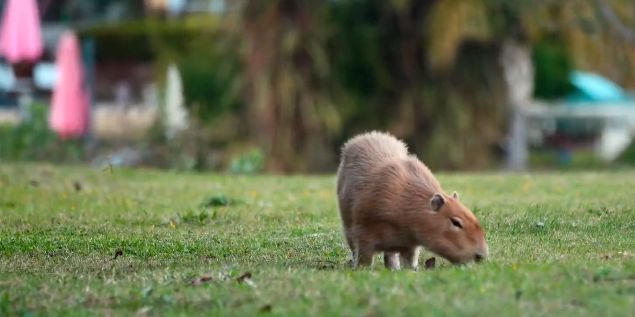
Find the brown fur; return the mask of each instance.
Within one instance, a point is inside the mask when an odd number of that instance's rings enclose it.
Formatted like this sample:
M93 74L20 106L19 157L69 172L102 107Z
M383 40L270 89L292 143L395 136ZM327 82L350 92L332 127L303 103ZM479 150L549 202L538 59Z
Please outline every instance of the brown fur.
M461 263L484 259L488 254L488 248L483 231L473 213L460 202L457 194L451 195L446 194L430 170L414 156L408 154L406 145L389 134L377 132L371 132L354 137L343 146L340 165L338 170L337 189L339 207L346 238L353 254L353 262L355 266L372 264L373 253L384 252L384 261L386 266L392 269L398 268L401 261L405 266L416 268L418 263L419 248L422 246L454 263Z

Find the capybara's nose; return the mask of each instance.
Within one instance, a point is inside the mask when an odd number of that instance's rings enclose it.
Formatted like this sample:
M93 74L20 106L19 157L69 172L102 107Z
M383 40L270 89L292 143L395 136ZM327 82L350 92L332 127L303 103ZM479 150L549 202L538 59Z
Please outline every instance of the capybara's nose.
M479 262L483 261L485 257L484 255L480 253L476 253L474 256L474 258L475 262Z

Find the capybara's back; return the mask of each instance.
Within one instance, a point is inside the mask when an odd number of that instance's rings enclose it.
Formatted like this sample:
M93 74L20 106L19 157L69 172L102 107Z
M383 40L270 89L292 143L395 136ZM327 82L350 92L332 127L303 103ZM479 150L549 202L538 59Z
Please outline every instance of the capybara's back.
M362 134L355 137L346 142L342 148L337 183L338 202L343 223L345 227L351 226L351 206L353 197L367 186L372 174L380 167L387 162L391 160L404 158L408 158L408 151L406 145L394 137L384 133L372 131L368 133Z

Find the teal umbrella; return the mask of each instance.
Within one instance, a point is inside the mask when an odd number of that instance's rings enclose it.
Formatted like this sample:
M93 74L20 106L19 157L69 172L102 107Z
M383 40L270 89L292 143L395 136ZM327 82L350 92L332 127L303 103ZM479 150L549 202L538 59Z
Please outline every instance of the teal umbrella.
M578 71L574 71L570 76L570 81L576 91L568 97L567 101L575 103L614 102L622 102L630 100L627 95L620 86L600 75L594 73Z

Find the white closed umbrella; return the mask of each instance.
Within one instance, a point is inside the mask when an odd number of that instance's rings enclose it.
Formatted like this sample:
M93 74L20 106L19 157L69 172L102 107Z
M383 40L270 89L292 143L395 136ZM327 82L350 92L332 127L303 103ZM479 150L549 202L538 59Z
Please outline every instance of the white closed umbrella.
M180 132L185 130L189 127L188 118L188 114L185 105L182 80L179 70L175 64L171 64L168 68L167 77L165 101L164 112L164 122L166 137L171 139Z

